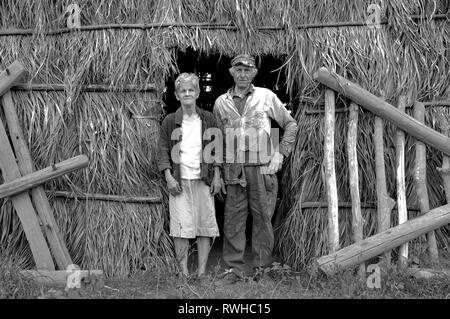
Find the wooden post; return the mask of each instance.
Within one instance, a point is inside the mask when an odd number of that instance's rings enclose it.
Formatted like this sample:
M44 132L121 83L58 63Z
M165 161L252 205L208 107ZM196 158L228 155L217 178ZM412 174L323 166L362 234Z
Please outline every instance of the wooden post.
M31 190L31 197L36 210L43 224L43 230L58 268L64 270L73 263L53 215L52 209L43 188L40 186ZM3 97L3 107L11 139L15 152L20 172L22 176L26 175L33 172L34 168L30 153L26 144L15 108L13 102L11 92L7 91Z
M450 223L450 203L449 204L436 208L421 216L410 220L404 223L378 234L346 247L334 253L320 257L317 261L318 267L327 274L333 274L336 270L357 265L382 253L390 250L402 244L412 240L442 226Z
M314 75L314 79L349 98L361 106L399 127L407 133L429 145L434 147L443 152L450 157L450 138L443 135L419 122L412 117L400 111L396 108L357 85L334 73L330 73L326 68L320 68Z
M335 116L335 92L329 89L325 89L325 130L324 149L325 179L327 192L328 210L328 221L329 251L333 252L339 249L339 236L338 213L338 201L335 170L334 149Z
M13 86L15 82L21 78L22 76L26 74L26 72L24 68L20 62L16 61L9 65L4 71L0 73L0 96L1 96L5 93Z
M405 172L405 137L404 133L401 129L397 128L396 133L396 173L397 195L398 223L401 224L408 220L408 216L406 200ZM405 268L407 267L408 255L408 243L404 243L406 244L401 245L399 251L399 263L400 267ZM398 108L401 112L405 112L406 100L406 96L400 96L398 103Z
M438 169L442 177L443 181L445 194L447 202L448 203L450 204L450 157L443 154L442 167ZM447 120L442 117L440 120L440 123L441 129L444 135L449 136L450 136L450 124Z
M361 208L359 189L359 171L357 155L357 139L358 117L358 105L352 102L350 106L348 130L348 142L347 147L349 168L350 190L352 205L352 220L353 240L355 243L361 241L363 238L363 222ZM360 264L359 273L361 277L365 277L365 264Z
M426 146L421 141L416 141L415 149L416 153L415 164L414 177L419 206L422 214L423 214L430 210L429 198L428 195L426 173ZM433 230L427 234L428 253L430 260L433 265L439 265L439 258L436 238ZM424 123L425 119L425 106L419 102L414 102L414 116L419 122Z
M383 129L384 124L382 118L375 116L374 132L375 154L376 184L377 194L377 213L378 231L379 233L390 228L391 224L391 211L395 204L394 200L388 196L387 191L385 168L384 149L384 136ZM383 262L385 266L389 266L391 262L391 256L390 252L386 252L383 257L384 258Z
M18 215L33 255L36 266L39 269L54 270L55 268L50 251L40 227L38 219L30 198L26 192L12 197L11 201ZM0 168L2 172L5 183L15 180L21 176L19 169L4 126L2 121L0 119ZM3 183L0 187L4 185Z
M11 196L21 193L27 190L38 186L50 180L87 166L88 166L89 161L86 155L79 155L69 159L38 171L34 172L22 177L18 177L14 180L0 185L0 198Z

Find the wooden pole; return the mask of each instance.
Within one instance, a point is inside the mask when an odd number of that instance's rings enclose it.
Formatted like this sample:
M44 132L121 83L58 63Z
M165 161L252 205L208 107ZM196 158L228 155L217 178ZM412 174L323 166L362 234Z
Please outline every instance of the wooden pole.
M48 181L71 172L88 166L89 161L86 155L80 155L59 163L16 179L12 181L0 185L0 198L11 196L21 193L27 190L38 186Z
M443 180L444 189L447 202L448 203L450 204L450 157L449 157L444 154L443 157L442 163L442 167L441 168L437 168L441 175ZM445 135L450 137L450 123L443 117L441 117L440 122L440 126L443 133Z
M415 150L416 154L415 163L414 177L419 206L422 214L423 214L430 210L429 198L427 186L426 155L426 147L421 141L416 141ZM436 238L434 231L427 233L428 252L430 260L433 265L439 265L439 258ZM414 116L419 122L424 123L425 121L425 106L419 102L414 102Z
M24 75L26 74L26 71L20 62L16 61L10 65L2 72L0 74L0 96L1 96L7 92L14 84L17 81Z
M125 195L123 196L119 195L99 194L94 193L90 194L86 193L76 193L64 191L55 191L53 192L49 192L49 195L56 197L61 197L74 199L79 200L91 200L112 201L116 202L137 203L158 203L162 201L162 198L157 196L153 197L147 197L129 196Z
M31 189L31 195L34 206L43 224L43 230L48 242L54 258L59 269L65 270L67 266L73 263L53 215L52 209L46 196L44 189L41 186ZM15 109L10 90L2 96L3 103L3 107L11 139L18 162L19 169L22 177L34 171L33 163L21 129L18 117Z
M328 234L329 238L328 242L329 246L329 251L333 252L339 249L339 236L338 213L338 201L336 179L335 169L334 150L335 115L335 92L329 89L325 89L325 107L326 111L325 116L325 130L324 151L325 177L327 193L328 209Z
M405 170L405 134L401 129L397 128L396 133L396 175L397 197L398 219L398 223L401 224L408 220L408 216L406 200ZM408 254L408 243L404 243L406 244L401 245L399 251L399 265L403 268L407 268ZM405 112L406 98L405 96L400 96L398 103L398 108L401 112Z
M410 220L404 223L378 234L346 247L334 253L320 257L317 261L318 267L327 274L332 274L341 269L354 266L362 263L382 253L390 250L442 226L450 223L450 203L449 204L436 208L421 216Z
M33 255L36 266L39 269L54 270L55 268L50 251L40 227L39 221L37 217L30 198L28 194L23 193L15 196L11 197L11 201L16 212L20 220L32 253ZM2 121L0 119L0 167L5 183L11 182L21 177L11 145ZM3 183L0 187L4 185Z
M388 196L387 190L385 169L384 148L384 139L383 135L384 125L383 120L377 116L375 118L374 131L375 161L376 179L377 201L377 215L378 233L383 232L391 227L391 211L395 204L394 200ZM385 266L389 266L391 262L391 256L390 252L386 252L383 257L384 258L383 262Z
M450 138L443 135L428 127L401 111L357 85L334 73L332 73L325 68L320 68L314 75L314 79L334 90L349 98L361 106L399 127L407 133L429 145L434 147L443 152L450 157Z
M92 84L80 86L80 90L84 92L151 92L156 91L156 86L153 84L149 84L144 86L134 85L126 85L121 87L99 84ZM59 84L29 83L17 83L10 89L16 91L16 90L25 91L67 91L67 86L63 84Z
M358 112L359 108L358 105L352 102L350 106L348 130L348 141L347 145L350 186L350 190L352 205L352 222L353 240L355 243L361 241L363 238L363 223L359 190L359 171L357 155L357 139L358 117ZM365 277L365 267L364 263L360 265L359 272L360 276Z

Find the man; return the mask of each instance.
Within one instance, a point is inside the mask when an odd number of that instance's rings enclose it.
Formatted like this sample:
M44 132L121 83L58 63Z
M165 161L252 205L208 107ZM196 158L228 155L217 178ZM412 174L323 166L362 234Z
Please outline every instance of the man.
M207 156L203 156L203 150L210 141L204 140L206 129L216 129L215 119L212 114L197 107L196 102L200 92L199 79L195 74L183 73L175 80L175 95L182 105L176 112L168 115L164 120L161 126L158 154L158 169L164 173L169 193L170 235L174 238L175 250L181 272L186 278L189 274L188 262L189 239L197 239L198 257L198 269L197 274L199 279L204 279L207 261L211 244L211 238L219 236L214 207L214 195L220 192L222 183L220 176L221 159L208 164Z
M225 284L233 283L242 278L246 270L244 255L246 243L246 236L245 232L248 213L253 215L252 238L253 270L256 271L271 265L274 240L273 228L271 222L276 203L278 184L276 173L282 167L283 159L289 155L295 140L297 129L297 124L276 94L268 89L253 86L252 82L257 73L254 57L242 53L233 59L229 71L234 80L235 84L228 92L218 97L215 103L213 112L224 136L226 156L223 166L227 197L225 201L223 258L228 268L224 275L223 280ZM270 119L274 119L285 132L277 150L273 148L278 147L277 134L272 134Z

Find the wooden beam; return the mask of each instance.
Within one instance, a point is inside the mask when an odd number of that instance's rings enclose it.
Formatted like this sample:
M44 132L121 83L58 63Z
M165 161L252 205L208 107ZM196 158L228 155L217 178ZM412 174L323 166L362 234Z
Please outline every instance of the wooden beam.
M306 202L302 202L301 205L301 209L326 208L328 207L328 202L322 202L308 201ZM343 202L339 201L338 204L339 208L343 209L352 208L352 203L350 202ZM375 204L367 203L361 203L361 208L366 209L377 209L377 207ZM408 206L408 210L411 211L416 211L420 212L420 208L412 206ZM394 205L395 207L395 202L394 201ZM395 210L394 206L393 210Z
M419 122L412 117L399 110L366 90L342 77L333 72L333 73L322 67L314 75L314 79L354 101L356 103L397 126L407 133L427 144L434 147L450 156L450 138L443 135Z
M359 242L346 247L334 253L320 257L317 261L317 266L324 272L330 275L341 269L354 266L362 263L378 255L390 250L429 232L450 223L450 203L449 204L436 208L421 216L410 220Z
M12 181L0 185L0 198L11 196L21 193L27 190L38 186L48 181L84 167L87 167L89 162L87 156L83 155L78 155L78 156L71 158L59 163L16 179Z
M25 270L20 272L21 274L39 283L46 285L52 285L61 287L63 286L67 286L69 276L75 273L63 270L56 271L34 270ZM96 276L98 278L103 280L103 270L77 270L76 274L80 278L77 280L81 280L84 278L92 276Z
M427 184L427 179L426 148L425 144L419 141L416 141L415 146L415 161L414 178L419 206L422 214L424 214L431 209L430 208ZM430 231L427 235L428 253L430 260L433 265L439 265L439 259L437 243L434 231ZM414 118L423 124L425 121L425 106L419 102L415 102L414 107Z
M162 198L157 196L151 197L145 197L121 195L98 194L94 193L88 194L90 193L76 193L65 191L49 191L48 194L54 197L61 197L74 199L79 200L93 200L110 201L132 203L160 203L162 200Z
M20 220L32 253L37 268L40 269L54 270L55 268L50 252L43 234L35 211L30 198L28 194L23 193L15 196L11 197L11 201L16 212ZM11 145L2 121L0 119L0 167L5 183L9 183L21 177ZM4 185L3 183L0 187Z
M401 224L408 220L408 216L406 200L405 170L405 135L403 131L397 127L395 135L396 145L396 181L397 197L398 219L398 223ZM406 244L401 245L399 251L399 264L403 269L407 268L408 254L408 243L404 243ZM400 96L398 103L398 108L401 112L405 112L406 100L406 96Z
M336 180L334 152L335 116L335 92L329 89L325 89L325 107L326 111L325 116L324 156L325 168L325 178L327 194L328 208L328 239L329 251L333 252L339 249L339 235L338 212L338 200Z
M387 194L387 188L385 168L384 147L384 126L383 119L377 116L375 117L374 132L375 162L376 183L377 199L377 228L379 233L388 229L391 227L391 213L392 209L395 205L395 201ZM389 251L384 254L384 260L381 262L388 266L391 262L391 255Z
M0 96L1 96L7 92L14 84L17 81L23 76L26 74L26 71L20 62L16 61L10 65L2 72L0 74Z
M155 84L149 84L144 86L131 84L122 86L112 86L104 84L91 84L89 85L84 85L80 86L80 90L84 92L143 92L152 92L157 90ZM29 83L15 83L11 89L11 90L30 91L67 91L67 86L63 84Z
M43 230L56 263L59 269L66 269L68 265L73 263L53 215L52 210L42 186L31 189L31 197L35 208L40 218L43 225ZM34 167L28 147L25 141L10 91L8 91L2 98L4 112L10 135L18 163L19 169L22 177L34 171Z
M350 106L348 125L347 151L348 155L349 179L351 200L352 202L352 220L353 242L358 242L363 239L363 223L359 190L359 171L357 153L357 142L358 120L358 113L359 109L358 105L352 102ZM359 274L363 279L365 276L365 265L361 263L359 270Z
M176 22L166 23L157 22L153 23L119 24L82 25L78 28L62 28L40 32L46 35L56 35L74 32L81 32L109 30L117 29L118 30L136 29L141 30L153 29L174 28L178 27L187 28L194 28L206 30L210 30L220 29L234 31L239 31L239 28L235 25L229 23L225 24L205 22L201 23L193 22ZM314 23L293 25L291 29L307 29L326 28L349 27L367 27L367 21L339 21L335 22ZM38 33L37 29L11 29L13 28L0 30L0 36L8 36L15 35L30 36ZM411 20L428 21L428 19L440 20L444 20L448 18L446 14L438 14L428 17L421 15L410 15ZM286 30L286 26L281 26L262 26L254 28L259 31L281 31ZM380 19L379 25L388 25L388 20L386 19Z

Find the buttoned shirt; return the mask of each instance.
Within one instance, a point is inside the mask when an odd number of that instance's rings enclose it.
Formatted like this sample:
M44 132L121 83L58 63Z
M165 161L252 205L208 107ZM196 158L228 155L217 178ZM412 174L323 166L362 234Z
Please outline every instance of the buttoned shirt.
M239 183L244 186L247 182L242 177L242 165L268 165L273 152L277 150L286 157L290 154L297 133L297 124L290 113L276 95L269 89L258 87L252 85L242 99L234 98L234 87L218 97L215 103L213 113L219 126L223 132L225 156L223 165L225 181L229 184ZM279 142L279 135L272 136L270 119L274 119L284 131L283 139ZM243 101L243 106L238 105Z

